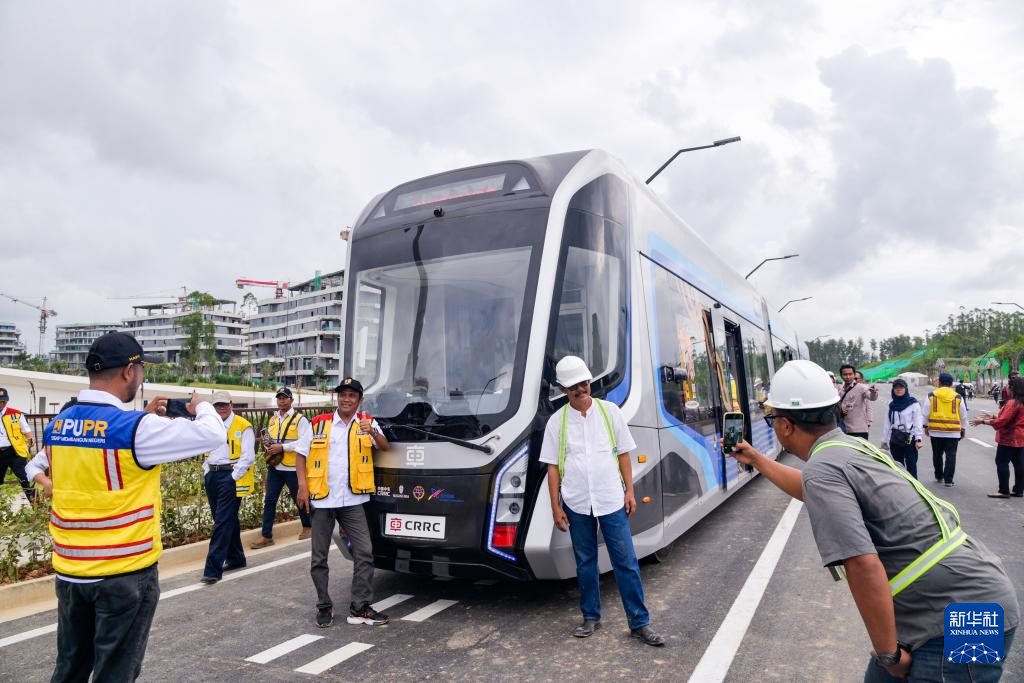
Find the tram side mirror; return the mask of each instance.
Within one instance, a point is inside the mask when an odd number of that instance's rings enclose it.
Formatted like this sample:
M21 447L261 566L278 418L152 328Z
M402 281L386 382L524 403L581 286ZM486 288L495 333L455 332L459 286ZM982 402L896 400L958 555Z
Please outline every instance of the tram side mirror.
M683 382L688 380L688 373L685 368L680 367L662 366L660 369L662 377L662 381L665 383L673 383L680 384Z

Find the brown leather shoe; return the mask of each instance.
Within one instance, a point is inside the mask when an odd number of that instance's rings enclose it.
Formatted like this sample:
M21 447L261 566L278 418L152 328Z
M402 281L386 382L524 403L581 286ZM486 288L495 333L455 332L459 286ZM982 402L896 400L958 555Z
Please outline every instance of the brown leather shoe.
M255 549L259 549L270 546L274 545L274 541L273 538L261 537L257 541L253 542L250 546L250 548Z
M311 538L311 527L302 527L298 539L299 541L304 540Z

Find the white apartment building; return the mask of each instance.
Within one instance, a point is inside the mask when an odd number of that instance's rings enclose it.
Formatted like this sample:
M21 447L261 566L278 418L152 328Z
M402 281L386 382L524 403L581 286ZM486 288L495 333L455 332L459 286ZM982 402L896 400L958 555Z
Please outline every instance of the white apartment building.
M7 366L15 363L19 354L25 352L25 347L20 337L21 332L13 322L0 322L0 365Z
M122 330L123 325L118 322L103 322L99 323L80 323L60 325L56 326L56 349L50 353L53 361L65 361L70 369L76 370L83 369L89 349L95 339L109 332Z
M249 318L248 341L254 379L263 379L263 362L281 365L274 378L267 378L291 386L313 387L318 384L316 367L324 368L322 381L332 388L340 382L340 344L343 288L344 284L343 271L338 270L289 287L284 293L284 297L264 299L257 302L257 311Z
M158 355L165 363L176 364L187 336L180 319L194 312L190 298L184 297L172 303L158 303L133 306L135 316L123 319L124 331L131 333L140 343L147 354ZM201 308L203 319L213 323L215 335L218 362L238 369L245 365L245 342L247 326L234 301L228 300L217 300L215 304Z

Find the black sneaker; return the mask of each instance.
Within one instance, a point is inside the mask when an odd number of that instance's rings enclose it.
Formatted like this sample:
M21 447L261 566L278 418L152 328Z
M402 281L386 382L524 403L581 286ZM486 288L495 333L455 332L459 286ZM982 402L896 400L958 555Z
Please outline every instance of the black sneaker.
M330 627L334 622L333 608L329 607L318 608L316 620L318 627L323 628Z
M951 481L947 482L945 482L944 485L946 487L954 487L955 485L955 483Z
M350 624L383 625L389 623L389 617L382 613L375 611L368 603L364 603L362 606L357 608L354 604L350 605L350 614L346 621Z

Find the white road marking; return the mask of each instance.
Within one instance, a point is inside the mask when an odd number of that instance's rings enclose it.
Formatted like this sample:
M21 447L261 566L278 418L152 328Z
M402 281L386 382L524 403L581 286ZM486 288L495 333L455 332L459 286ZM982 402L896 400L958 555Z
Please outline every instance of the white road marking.
M245 661L264 664L296 650L310 643L314 642L323 638L323 636L305 634L291 639L248 658Z
M312 674L317 675L354 656L373 647L373 645L362 643L354 642L346 645L295 670L297 672Z
M395 594L371 605L371 608L377 611L382 611L406 601L412 598L412 595L400 594Z
M312 556L310 551L295 555L280 559L226 575L222 578L222 582L237 579ZM0 640L0 648L39 636L54 632L58 629L56 623L48 626L35 629L1 639ZM160 600L211 587L201 583L195 583L161 593Z
M13 644L39 636L57 631L57 624L51 624L51 625L35 629L11 636L0 639L0 647L4 647Z
M992 445L978 439L972 437L968 437L969 440L973 442L986 448L993 448L993 446Z
M440 599L402 618L404 620L416 622L422 622L440 612L448 608L457 603L457 601L444 599Z
M719 683L725 680L728 671L772 576L804 503L794 499L790 503L741 590L690 678L690 683Z

